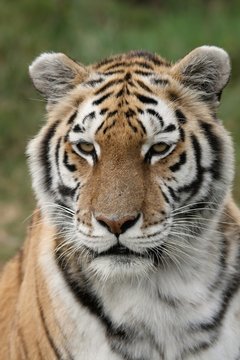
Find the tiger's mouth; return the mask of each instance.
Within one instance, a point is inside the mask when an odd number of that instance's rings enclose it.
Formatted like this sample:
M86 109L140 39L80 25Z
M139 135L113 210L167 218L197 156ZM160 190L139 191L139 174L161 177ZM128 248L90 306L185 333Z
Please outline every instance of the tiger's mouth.
M126 244L118 243L102 251L95 251L91 249L89 252L89 261L87 261L85 271L90 276L96 276L100 282L112 279L113 281L120 276L121 279L135 278L137 274L143 276L143 278L150 272L161 269L165 265L164 254L164 244L154 247L130 249Z
M107 250L100 253L95 254L95 257L99 257L114 256L133 256L142 257L146 257L147 254L146 253L144 254L131 250L127 247L121 244L116 244Z
M164 247L165 245L163 244L157 247L151 248L146 249L144 252L139 252L132 250L125 246L121 244L116 244L107 250L99 253L95 253L95 259L100 258L105 258L109 257L116 258L120 260L124 260L124 261L128 259L129 261L132 259L140 258L143 260L151 260L151 262L155 265L159 265L160 262L164 251Z

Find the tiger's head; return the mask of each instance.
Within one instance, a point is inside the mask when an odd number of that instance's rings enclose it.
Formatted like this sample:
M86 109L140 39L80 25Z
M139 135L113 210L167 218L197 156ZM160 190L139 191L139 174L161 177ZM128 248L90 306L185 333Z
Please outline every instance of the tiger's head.
M230 64L228 54L223 50L213 46L203 46L194 50L174 65L154 54L136 51L108 58L97 64L85 67L60 53L46 53L39 56L30 67L30 75L36 88L47 100L47 123L29 144L28 153L34 188L42 213L55 224L61 235L64 246L69 246L77 255L88 257L88 265L100 272L114 273L124 269L130 272L161 265L163 253L173 260L176 255L176 248L181 249L185 240L195 243L220 215L233 178L233 153L230 139L216 115L221 93L230 76Z

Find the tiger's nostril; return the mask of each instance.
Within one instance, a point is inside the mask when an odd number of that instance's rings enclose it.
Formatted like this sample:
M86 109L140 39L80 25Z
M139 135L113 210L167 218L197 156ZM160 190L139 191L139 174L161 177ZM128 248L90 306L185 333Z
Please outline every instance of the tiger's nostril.
M115 233L118 229L116 227L115 225L115 229L114 228L114 224L112 224L112 221L110 225L110 221L109 221L103 217L99 217L101 216L97 217L96 216L96 220L104 227L108 229L108 231L114 233L114 230L115 230Z
M135 224L138 220L140 218L140 214L137 214L135 217L133 216L128 219L122 223L121 228L121 233L124 233L126 230L135 225Z
M136 214L138 215L131 216L127 216L117 220L113 220L102 215L96 216L96 220L103 226L107 228L109 232L110 232L117 236L124 233L136 223L140 217L140 214Z

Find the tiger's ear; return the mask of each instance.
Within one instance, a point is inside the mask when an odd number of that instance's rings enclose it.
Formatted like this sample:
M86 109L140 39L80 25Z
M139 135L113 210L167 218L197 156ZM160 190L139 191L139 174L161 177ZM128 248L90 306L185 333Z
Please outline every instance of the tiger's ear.
M68 57L64 54L60 53L43 53L33 61L29 68L29 73L35 87L45 98L50 105L56 103L72 89L86 78L88 74L87 70L81 65L77 63Z
M202 98L208 101L218 102L222 91L230 78L231 68L229 56L226 51L218 47L212 46L203 46L195 49L173 66L173 74L185 85L199 92Z

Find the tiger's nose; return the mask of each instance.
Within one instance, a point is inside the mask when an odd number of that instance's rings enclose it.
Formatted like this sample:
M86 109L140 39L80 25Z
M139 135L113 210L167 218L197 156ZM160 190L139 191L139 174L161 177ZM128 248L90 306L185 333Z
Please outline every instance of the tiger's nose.
M140 213L136 215L123 217L123 218L116 220L100 215L96 216L96 220L103 226L107 228L109 232L110 232L117 236L124 233L136 223L140 217Z

